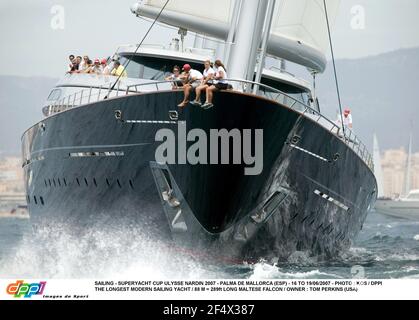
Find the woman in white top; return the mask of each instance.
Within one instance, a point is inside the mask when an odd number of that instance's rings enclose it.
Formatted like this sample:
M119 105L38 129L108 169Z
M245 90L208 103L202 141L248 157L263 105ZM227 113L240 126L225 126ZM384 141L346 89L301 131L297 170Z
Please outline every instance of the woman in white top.
M190 103L197 106L198 106L202 105L200 97L202 91L207 89L211 84L212 86L212 79L214 78L215 72L213 68L212 69L210 60L206 60L204 63L205 68L203 72L203 74L204 78L202 80L200 85L195 89L196 95L196 96L195 100Z
M227 79L227 75L224 64L219 60L216 60L214 64L216 73L215 74L214 80L215 80L213 85L212 85L206 89L206 101L204 105L202 105L202 108L207 109L213 107L212 100L213 102L213 94L215 91L228 89L228 84L226 80Z
M84 56L82 61L79 66L79 71L82 73L88 73L89 69L92 65L92 63L88 56Z

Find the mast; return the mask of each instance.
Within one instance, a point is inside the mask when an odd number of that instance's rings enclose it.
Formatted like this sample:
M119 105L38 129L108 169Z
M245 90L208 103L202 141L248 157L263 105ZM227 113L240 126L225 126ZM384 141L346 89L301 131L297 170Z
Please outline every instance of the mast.
M262 75L263 69L265 65L265 62L267 50L267 46L271 29L272 23L275 4L275 0L267 0L269 1L267 9L267 13L265 25L264 24L263 36L260 55L260 59L259 64L258 64L256 73L255 82L261 82ZM256 93L258 89L256 85L254 88L254 93Z
M405 183L403 193L404 196L407 196L410 191L411 187L410 178L411 174L411 164L412 144L412 134L410 134L408 150L408 154L406 163L405 180L404 178Z
M231 49L233 44L235 34L239 16L240 8L242 0L235 0L233 6L232 13L230 19L230 27L226 42L226 46L224 55L223 59L226 61L229 61Z
M229 70L229 77L246 80L253 81L256 62L257 51L260 45L262 37L262 33L268 5L268 0L242 0L242 4L239 17L236 31L235 42L232 49L230 58L228 62Z
M383 179L382 169L381 162L380 152L379 148L378 141L376 134L374 132L373 143L373 154L374 170L374 174L376 178L377 182L378 189L377 192L377 197L379 198L384 196Z

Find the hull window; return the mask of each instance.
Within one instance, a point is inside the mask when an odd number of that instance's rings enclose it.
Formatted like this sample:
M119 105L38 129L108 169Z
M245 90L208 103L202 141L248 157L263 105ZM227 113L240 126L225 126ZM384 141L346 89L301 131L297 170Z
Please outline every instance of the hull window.
M124 152L122 151L112 151L108 152L86 152L70 153L69 156L74 158L91 157L111 157L124 156Z
M325 162L329 162L330 161L319 155L309 151L294 144L289 144L290 147L296 149L305 153L321 160Z

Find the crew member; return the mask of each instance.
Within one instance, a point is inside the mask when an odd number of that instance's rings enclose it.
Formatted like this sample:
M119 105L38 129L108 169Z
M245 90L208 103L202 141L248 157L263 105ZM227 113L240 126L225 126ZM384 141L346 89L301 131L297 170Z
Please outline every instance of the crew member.
M189 97L192 90L196 88L201 84L201 80L203 79L203 74L199 71L191 68L190 64L186 64L182 67L185 72L187 77L186 79L186 83L184 85L184 100L177 106L181 108L182 108L186 107L189 102Z
M226 69L224 65L220 60L216 60L214 64L216 73L215 74L214 80L215 80L213 85L212 85L206 89L206 98L207 100L203 106L202 104L202 108L207 109L213 107L213 94L215 91L228 89L227 76Z

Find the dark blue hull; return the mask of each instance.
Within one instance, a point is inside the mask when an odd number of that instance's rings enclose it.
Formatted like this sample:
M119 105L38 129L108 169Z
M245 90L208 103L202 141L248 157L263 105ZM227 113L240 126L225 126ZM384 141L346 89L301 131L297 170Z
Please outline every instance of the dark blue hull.
M181 92L170 91L120 97L75 108L49 117L28 130L23 137L23 153L29 211L34 224L62 222L80 227L97 223L135 223L154 235L213 253L246 259L277 256L284 257L297 250L307 250L313 253L333 256L348 247L361 228L369 209L375 201L376 182L373 173L354 151L332 133L314 121L270 100L231 91L221 92L216 96L214 108L207 110L191 106L180 112L176 106L182 99ZM263 129L263 172L253 177L244 175L245 165L162 165L155 162L155 151L160 142L154 141L158 129L169 128L177 132L178 121L185 121L187 129L200 128L207 132L211 129ZM179 111L177 120L173 111Z

